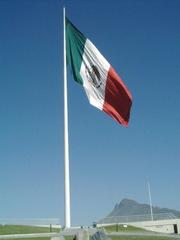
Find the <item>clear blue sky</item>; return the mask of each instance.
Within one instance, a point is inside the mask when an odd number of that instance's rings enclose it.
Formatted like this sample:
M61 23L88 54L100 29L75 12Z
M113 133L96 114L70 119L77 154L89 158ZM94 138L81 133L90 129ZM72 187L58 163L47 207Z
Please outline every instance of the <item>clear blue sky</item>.
M150 182L153 204L180 210L180 180L179 176L180 146L180 47L180 0L155 0L87 1L81 0L65 1L67 15L76 26L92 41L108 60L120 75L133 95L133 104L129 127L125 128L118 124L105 114L90 105L81 86L76 83L68 72L69 94L69 119L70 153L72 220L73 225L82 224L90 224L94 221L107 215L121 198L131 198L141 202L148 202L147 178ZM10 217L39 217L60 217L63 225L64 214L63 151L63 28L62 9L64 2L56 0L0 0L0 130L0 206L1 218Z

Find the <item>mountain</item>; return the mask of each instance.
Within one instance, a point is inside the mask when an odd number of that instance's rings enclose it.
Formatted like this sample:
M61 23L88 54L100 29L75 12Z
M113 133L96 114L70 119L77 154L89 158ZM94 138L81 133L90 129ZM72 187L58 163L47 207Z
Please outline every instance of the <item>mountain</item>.
M108 216L108 217L117 216L124 216L141 215L150 214L150 206L147 204L142 204L130 199L123 199L120 203L115 205L114 209L112 211ZM174 210L167 208L153 207L152 210L153 210L153 214L168 213L174 214L177 218L180 218L180 211Z

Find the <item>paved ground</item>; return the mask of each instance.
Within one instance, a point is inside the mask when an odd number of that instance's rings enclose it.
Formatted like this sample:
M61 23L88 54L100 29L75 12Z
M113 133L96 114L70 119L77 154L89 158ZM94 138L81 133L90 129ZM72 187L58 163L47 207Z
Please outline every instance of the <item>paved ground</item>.
M180 235L178 234L165 234L150 232L113 232L109 234L107 234L109 237L114 236L153 236L166 237L170 237L180 239Z
M53 237L57 237L60 235L57 233L36 233L34 234L16 234L4 235L0 235L0 239L18 239L16 240L23 238L36 238L47 237L51 238Z
M65 236L71 236L75 235L80 232L87 231L88 231L88 232L91 236L93 234L98 230L95 228L72 228L68 229L64 229L66 230L62 231L62 235Z

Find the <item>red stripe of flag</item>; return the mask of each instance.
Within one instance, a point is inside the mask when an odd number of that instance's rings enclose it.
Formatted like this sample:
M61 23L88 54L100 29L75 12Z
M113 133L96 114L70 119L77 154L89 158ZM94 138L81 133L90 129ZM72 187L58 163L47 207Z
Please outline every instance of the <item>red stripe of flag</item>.
M103 111L110 115L110 116L116 120L121 124L128 127L128 123L130 115L130 111L132 103L132 96L124 84L121 79L112 67L110 65L110 68L108 72L107 83L106 81L105 98L103 107Z

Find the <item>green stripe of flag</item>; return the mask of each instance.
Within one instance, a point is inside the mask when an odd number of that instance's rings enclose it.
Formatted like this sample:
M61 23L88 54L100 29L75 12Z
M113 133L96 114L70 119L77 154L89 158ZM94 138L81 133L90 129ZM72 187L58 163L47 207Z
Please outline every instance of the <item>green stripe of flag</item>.
M86 39L84 35L66 18L66 48L67 62L71 69L73 74L74 80L83 85L83 80L80 75L80 70L82 62L82 58L84 50Z

